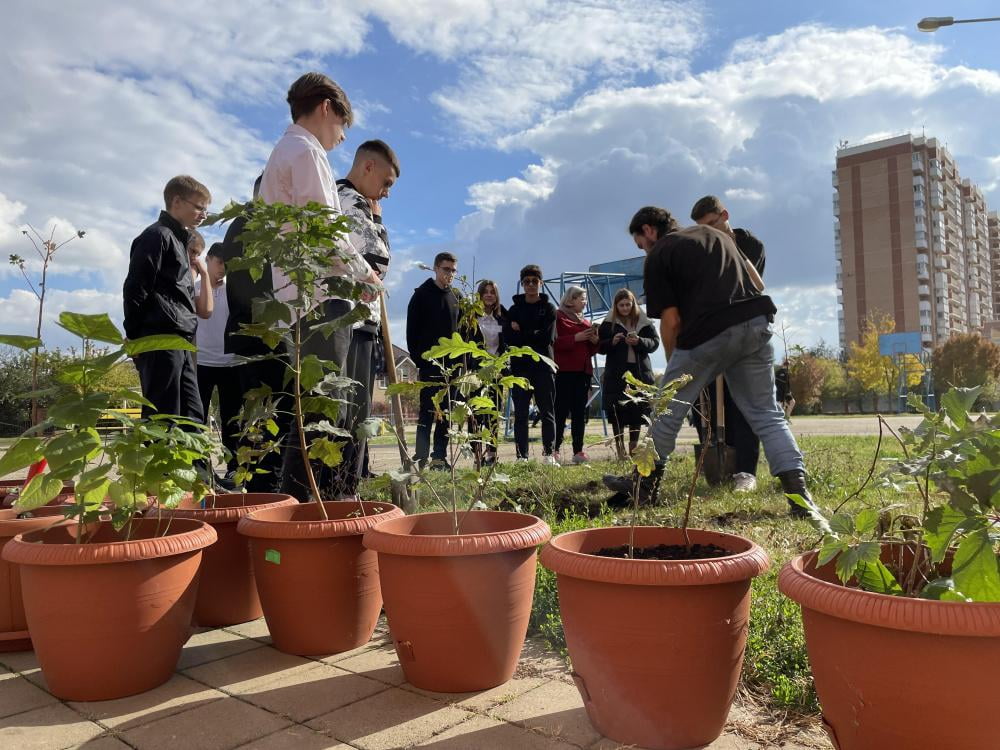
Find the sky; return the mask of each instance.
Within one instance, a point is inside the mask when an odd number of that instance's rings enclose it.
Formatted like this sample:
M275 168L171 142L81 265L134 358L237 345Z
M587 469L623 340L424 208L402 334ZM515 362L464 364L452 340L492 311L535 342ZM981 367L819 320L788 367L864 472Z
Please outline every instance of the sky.
M911 132L936 137L947 144L963 175L982 186L989 206L1000 207L1000 72L1000 23L958 25L928 35L915 29L920 17L950 14L960 19L997 15L988 3L708 2L629 0L332 0L230 3L9 0L5 5L5 45L0 60L0 254L24 256L34 281L33 251L22 231L28 224L59 241L82 228L88 234L61 249L50 269L43 338L50 347L74 343L52 323L60 311L107 312L121 323L121 291L131 240L158 216L164 183L175 174L189 173L210 187L214 208L246 198L273 145L290 122L285 96L290 82L309 69L325 72L345 88L358 118L330 159L337 176L345 176L357 145L371 137L388 141L401 159L401 176L382 208L394 252L387 282L394 343L404 346L405 304L428 273L416 267L446 248L458 256L460 273L497 280L505 302L515 291L518 268L533 261L550 277L638 254L625 228L636 208L653 203L685 219L696 199L711 192L725 199L735 226L750 228L767 246L766 280L789 344L837 343L831 172L840 140L856 143ZM33 333L37 307L18 271L0 265L0 333Z

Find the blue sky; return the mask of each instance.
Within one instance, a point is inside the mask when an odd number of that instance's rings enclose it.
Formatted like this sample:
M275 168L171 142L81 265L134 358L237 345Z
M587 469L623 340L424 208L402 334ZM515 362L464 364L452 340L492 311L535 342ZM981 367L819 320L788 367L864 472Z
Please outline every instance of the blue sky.
M162 185L175 173L190 172L210 186L217 206L243 197L289 119L283 97L289 83L305 70L321 69L343 85L361 117L330 161L342 177L358 143L375 136L393 145L402 161L402 176L383 210L396 252L388 281L393 326L400 336L408 293L427 276L414 265L446 247L460 257L460 271L496 278L506 299L514 290L517 267L539 261L548 275L636 254L624 227L636 207L661 204L682 217L705 192L724 195L736 224L751 228L768 246L767 280L793 343L836 342L831 169L838 140L860 141L922 129L948 143L964 175L982 186L990 204L999 206L1000 148L994 137L1000 90L996 45L1000 24L954 26L928 36L915 30L924 15L993 16L988 4L725 2L406 0L293 4L249 2L212 7L191 2L148 2L141 9L105 2L77 4L15 0L6 13L13 35L0 63L0 252L30 255L19 228L26 222L62 235L84 227L89 237L66 247L53 266L49 319L61 310L108 311L120 321L120 288L131 238L156 217ZM33 307L18 277L5 267L0 274L0 298L9 332L29 332ZM46 323L49 343L70 343Z

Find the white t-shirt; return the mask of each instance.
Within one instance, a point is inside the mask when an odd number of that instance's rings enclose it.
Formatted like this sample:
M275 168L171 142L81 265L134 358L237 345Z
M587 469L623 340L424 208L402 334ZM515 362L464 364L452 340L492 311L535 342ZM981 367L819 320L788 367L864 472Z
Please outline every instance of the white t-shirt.
M224 353L224 336L229 313L225 282L224 278L222 283L213 289L213 315L208 319L199 319L196 331L197 361L198 366L221 367L228 367L236 364L235 355ZM200 277L195 283L195 296L200 295L201 287Z
M499 348L500 338L502 326L492 314L486 314L478 318L479 327L483 337L486 350L492 355L496 355Z

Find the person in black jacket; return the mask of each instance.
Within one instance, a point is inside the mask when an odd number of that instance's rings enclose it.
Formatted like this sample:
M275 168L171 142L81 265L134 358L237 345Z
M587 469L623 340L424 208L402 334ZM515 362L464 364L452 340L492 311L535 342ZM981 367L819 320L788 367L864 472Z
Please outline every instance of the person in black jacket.
M735 492L750 492L757 488L756 474L760 453L760 441L733 399L728 384L724 382L723 388L724 398L723 404L725 423L726 444L733 448L735 456L733 480ZM696 223L710 226L730 235L743 255L752 263L762 278L765 264L765 249L760 240L747 230L730 226L728 211L718 197L710 195L698 200L692 208L691 217ZM704 418L714 425L716 404L715 383L705 389L707 412ZM704 440L702 421L692 412L692 421L703 444Z
M514 375L527 378L532 387L530 391L515 386L511 391L515 412L514 425L517 459L528 460L528 419L530 402L533 397L542 421L543 464L558 465L553 453L555 434L555 410L554 406L555 384L554 373L547 363L534 361L528 357L516 357L511 359L511 370ZM514 296L503 329L503 339L508 346L527 346L552 360L556 312L547 295L540 293L542 274L540 267L531 263L520 270L520 279L526 293Z
M625 460L624 434L627 429L629 434L628 454L632 453L636 448L644 418L649 412L648 406L624 400L625 384L625 373L629 372L642 382L652 384L655 378L649 355L659 347L659 339L654 326L641 309L631 290L624 288L617 291L613 299L612 307L598 331L599 353L606 355L602 381L602 394L603 408L612 427L619 459Z
M190 176L176 176L164 188L165 211L132 242L129 267L123 286L124 327L127 338L134 339L156 334L175 334L189 341L194 339L198 317L187 245L190 231L205 219L211 198L208 188ZM193 356L190 351L167 350L147 352L136 356L135 363L143 395L154 407L143 406L144 418L154 413L176 415L199 421L204 417ZM198 269L203 285L211 286L204 262L197 260Z
M427 280L415 290L408 305L406 338L410 356L417 366L419 380L427 382L442 381L442 373L435 364L424 359L423 354L437 344L440 337L449 337L458 330L460 293L451 285L457 270L457 258L449 252L441 252L434 259L435 278ZM438 387L428 387L421 391L414 460L422 466L430 455L433 468L447 468L448 422L444 419L435 421L435 411L432 398ZM431 448L431 429L434 425L433 452Z

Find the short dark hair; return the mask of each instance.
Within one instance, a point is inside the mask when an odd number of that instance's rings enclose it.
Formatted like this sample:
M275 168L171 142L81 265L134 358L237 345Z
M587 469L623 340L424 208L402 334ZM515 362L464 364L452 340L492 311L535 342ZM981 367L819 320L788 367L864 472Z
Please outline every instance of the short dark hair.
M721 201L717 196L711 195L706 195L697 201L694 205L691 211L691 219L697 222L701 218L711 213L721 214L726 209Z
M224 249L224 244L221 242L215 242L210 247L207 253L207 258L217 258L221 260L225 260Z
M311 72L303 75L294 82L289 88L286 99L289 105L293 122L297 122L300 118L312 113L324 100L329 100L336 114L344 118L347 127L353 125L353 112L349 99L341 87L326 75L318 72Z
M393 167L396 177L400 177L400 164L397 156L391 147L383 141L379 139L367 140L359 146L355 155L355 161L357 162L360 156L366 153L376 154L381 157Z
M171 178L165 186L163 195L166 207L169 211L173 198L179 198L186 201L194 198L200 198L207 203L211 203L211 194L205 186L194 178L187 175L180 175Z
M523 279L526 277L531 276L536 277L541 280L543 277L541 268L535 264L529 264L520 269L519 279Z
M441 265L441 263L445 261L449 261L453 262L457 264L458 260L455 255L449 252L445 251L437 254L434 259L434 267L436 268Z
M645 206L637 211L631 220L628 229L630 235L640 234L644 225L652 226L657 232L659 238L678 229L679 225L669 212L665 209L653 206Z

